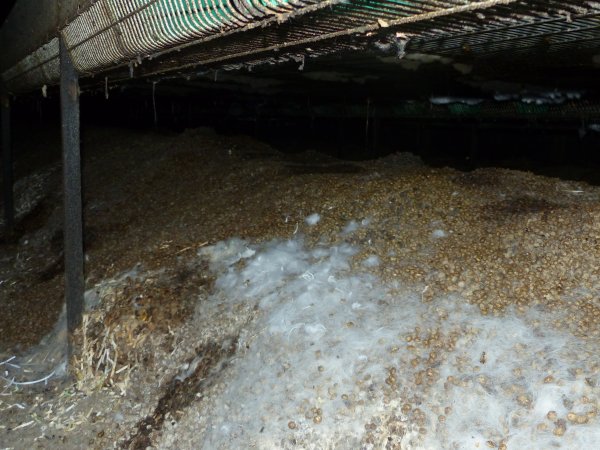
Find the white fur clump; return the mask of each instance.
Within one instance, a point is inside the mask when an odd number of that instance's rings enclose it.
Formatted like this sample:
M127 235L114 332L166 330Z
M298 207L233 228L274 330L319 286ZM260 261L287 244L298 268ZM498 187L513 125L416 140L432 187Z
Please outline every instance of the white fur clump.
M315 225L320 221L321 217L318 213L314 213L305 218L305 222L310 226L314 226Z
M342 236L351 234L358 230L359 228L364 227L368 227L371 223L371 219L369 218L365 218L358 222L354 220L349 221L342 230L341 233Z
M584 375L574 376L573 369L580 366L582 354L588 356L576 339L548 326L548 321L542 327L538 322L543 313L533 311L521 319L512 311L504 317L483 317L463 306L450 313L445 326L460 325L468 332L458 342L452 357L454 363L442 365L442 379L452 375L461 383L446 385L439 393L455 411L447 417L444 427L438 427L438 433L429 436L425 443L428 448L485 448L487 442L506 442L509 448L529 449L548 448L596 448L600 445L600 433L595 431L598 425L568 425L564 436L559 438L553 434L554 424L547 417L549 412L554 411L564 420L569 412L584 413L591 410L591 406L581 404L582 395L600 400L600 389L584 385ZM555 381L545 383L544 378L553 375ZM590 370L600 359L592 356L595 361L589 363ZM574 402L570 409L564 405ZM593 442L592 447L588 447L587 442ZM538 428L545 423L546 429Z
M379 266L380 262L379 257L376 255L371 255L362 262L363 266L368 267L375 267Z
M441 229L437 229L433 231L431 235L433 238L438 239L445 238L447 235L445 231Z
M358 230L359 226L359 225L356 221L352 220L346 225L342 231L342 234L348 234L352 233L357 230Z
M211 414L210 425L197 444L202 448L295 448L360 448L365 426L375 417L400 417L406 423L406 435L397 437L405 449L483 449L491 442L525 450L548 448L600 448L600 427L596 418L578 426L568 423L563 437L553 435L554 424L546 417L551 410L564 420L568 413L586 414L600 401L600 359L592 344L588 348L579 340L550 326L557 317L548 317L546 312L533 310L522 316L511 310L501 317L485 317L459 297L438 298L425 304L421 299L422 286L388 285L366 271L351 270L351 260L361 249L345 244L307 248L301 239L274 241L251 247L244 241L233 240L203 249L202 255L209 258L218 275L213 302L256 302L260 312L246 342L248 349L237 356L225 380L228 385ZM409 346L406 337L415 333L416 326L422 343L430 330L438 330L441 336L459 336L454 347L445 351L434 369L440 374L434 384L415 384L415 374L424 367L410 364L417 355L425 361L432 348ZM400 410L405 398L384 404L385 381L390 367L395 367L398 390L418 399L426 418L425 435ZM313 422L314 409L320 409L321 423ZM553 381L543 380L551 374Z
M211 264L211 269L217 271L221 269L229 267L236 263L241 259L251 257L255 251L249 248L246 241L238 238L235 238L227 241L222 241L212 246L200 248L198 251L198 255L208 257Z

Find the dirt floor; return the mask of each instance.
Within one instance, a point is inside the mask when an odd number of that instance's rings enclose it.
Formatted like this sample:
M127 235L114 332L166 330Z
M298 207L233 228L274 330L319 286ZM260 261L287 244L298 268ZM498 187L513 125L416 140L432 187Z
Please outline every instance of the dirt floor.
M16 144L31 146L19 163L16 191L19 222L16 235L0 243L0 448L397 448L541 448L545 445L576 449L581 442L597 442L597 412L600 407L600 357L593 354L600 338L600 189L586 184L503 169L480 169L470 172L426 167L416 156L401 152L375 161L345 162L313 152L283 154L251 138L219 136L208 129L189 130L179 135L90 128L83 135L86 282L88 310L77 336L79 349L70 364L73 378L58 378L63 337L56 327L63 301L61 163L48 155L57 155L58 140L41 135ZM280 414L251 420L251 400L269 394L252 389L271 380L262 359L270 348L281 379L297 380L284 373L295 364L304 372L304 359L293 359L290 353L320 355L335 311L326 309L318 330L301 320L286 322L284 345L301 332L313 340L285 349L289 362L278 359L273 318L283 297L300 298L299 290L287 290L295 280L313 281L327 260L327 281L346 281L356 295L378 295L360 318L339 322L345 330L361 329L387 350L377 369L355 369L357 392L341 394L342 378L308 402L281 397ZM458 317L456 330L442 325L452 311L477 323L533 332L509 339L535 339L569 349L574 359L555 364L549 354L525 350L550 364L539 373L547 386L580 386L562 397L562 409L544 405L541 388L514 367L515 387L510 395L520 416L542 414L544 420L532 419L527 445L520 444L515 420L494 432L488 424L477 426L481 436L461 445L451 407L460 409L460 400L432 405L422 398L472 383L485 387L486 381L442 370L468 328ZM262 254L266 260L305 265L266 290L278 272L259 282L267 267L251 271ZM391 306L400 297L423 317L424 328L410 318L398 325ZM476 353L480 372L494 351L478 348L478 337L466 345ZM351 341L339 349L338 360L358 344ZM367 302L346 298L356 312ZM379 330L392 327L397 344ZM312 381L303 379L295 388L303 392ZM319 363L314 376L328 371L328 364ZM333 414L334 404L353 413ZM249 364L253 358L262 361L261 368ZM251 296L245 288L263 287ZM330 349L345 339L341 333ZM502 333L490 342L503 343ZM316 290L318 299L331 294Z

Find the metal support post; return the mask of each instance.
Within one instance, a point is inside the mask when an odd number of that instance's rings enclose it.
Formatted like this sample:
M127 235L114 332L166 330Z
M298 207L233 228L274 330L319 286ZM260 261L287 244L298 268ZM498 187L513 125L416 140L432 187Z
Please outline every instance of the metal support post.
M70 335L81 322L83 309L84 287L84 270L83 247L81 170L80 141L80 119L78 74L74 66L63 38L60 38L60 83L63 163L64 219L65 294L67 317L67 326ZM71 345L69 341L69 356L71 353Z
M10 122L10 103L9 96L1 96L1 122L2 144L3 187L3 198L4 212L5 232L7 236L13 233L14 221L13 172L12 150Z

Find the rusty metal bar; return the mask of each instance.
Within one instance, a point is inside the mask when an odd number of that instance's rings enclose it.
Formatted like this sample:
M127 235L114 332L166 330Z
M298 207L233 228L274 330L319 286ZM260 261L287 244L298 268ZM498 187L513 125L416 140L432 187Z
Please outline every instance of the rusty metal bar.
M10 235L13 231L15 214L14 213L13 180L12 141L11 143L10 108L10 100L8 95L3 95L0 100L1 102L1 122L2 144L3 185L3 195L4 217L5 231L6 235Z
M80 122L78 74L74 66L64 40L60 38L60 85L62 136L63 171L64 209L64 247L65 269L65 296L67 315L67 327L70 335L81 322L83 309L84 287L83 231L82 216L81 162L80 149ZM69 354L71 354L72 346L70 341L69 346Z

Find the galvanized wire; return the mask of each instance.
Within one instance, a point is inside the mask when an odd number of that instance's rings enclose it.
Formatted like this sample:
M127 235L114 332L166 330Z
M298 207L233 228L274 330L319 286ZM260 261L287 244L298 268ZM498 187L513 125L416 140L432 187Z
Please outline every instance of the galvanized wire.
M72 56L81 72L90 72L126 60L145 57L161 50L211 35L218 34L240 28L254 21L300 9L312 3L320 3L315 0L272 0L268 3L255 0L244 1L234 0L100 0L63 30L64 35Z
M255 0L100 0L91 4L67 26L62 31L73 61L81 73L92 73L123 61L140 60L162 50L200 38L215 35L242 28L259 20L301 10L311 5L324 7L341 0L271 0L267 1ZM39 66L54 65L51 61L58 58L58 46L53 43L47 50L34 52L2 75L7 84L39 84L39 76L45 71ZM51 70L45 82L56 82L58 74ZM20 76L26 76L31 81L13 80Z
M222 66L233 67L241 63L256 64L307 57L360 47L365 37L397 33L410 38L410 50L424 53L458 55L468 52L474 57L488 57L508 52L518 54L543 45L556 51L579 43L583 47L598 47L600 7L598 3L574 0L245 0L99 0L90 4L61 31L76 66L83 74L93 74L127 63L132 68L142 63L143 75L153 75L172 70L184 70L199 66ZM5 83L12 89L18 90L58 81L58 40L53 40L2 74Z
M516 28L529 26L560 16L563 23L568 23L562 13L569 12L574 14L578 11L576 2L545 0L522 2L501 1L495 2L454 2L452 8L447 8L451 2L434 2L424 1L419 3L423 8L418 14L406 12L406 5L398 5L398 14L392 19L382 21L379 11L368 20L364 18L367 13L360 8L368 1L352 2L334 7L331 15L324 11L305 17L300 25L263 30L259 33L247 33L243 41L206 42L188 55L179 55L176 61L167 61L152 68L147 74L157 74L165 70L188 69L196 65L207 66L230 63L237 64L241 61L248 60L255 64L262 58L270 62L270 52L282 51L298 52L297 48L310 47L312 51L303 51L307 56L334 51L336 44L341 50L348 47L346 40L354 41L360 48L360 38L374 34L389 35L395 32L410 38L409 51L422 51L417 44L435 40L429 52L437 55L437 47L454 35L470 32L480 33L489 30L499 30L494 42L500 45L503 41L502 30L509 26ZM378 5L387 5L394 2L376 1ZM463 47L458 47L458 53L463 54ZM520 44L516 44L510 51L518 49ZM565 32L565 39L569 39L570 34ZM577 16L573 15L572 20L577 21ZM484 11L486 17L480 18Z

